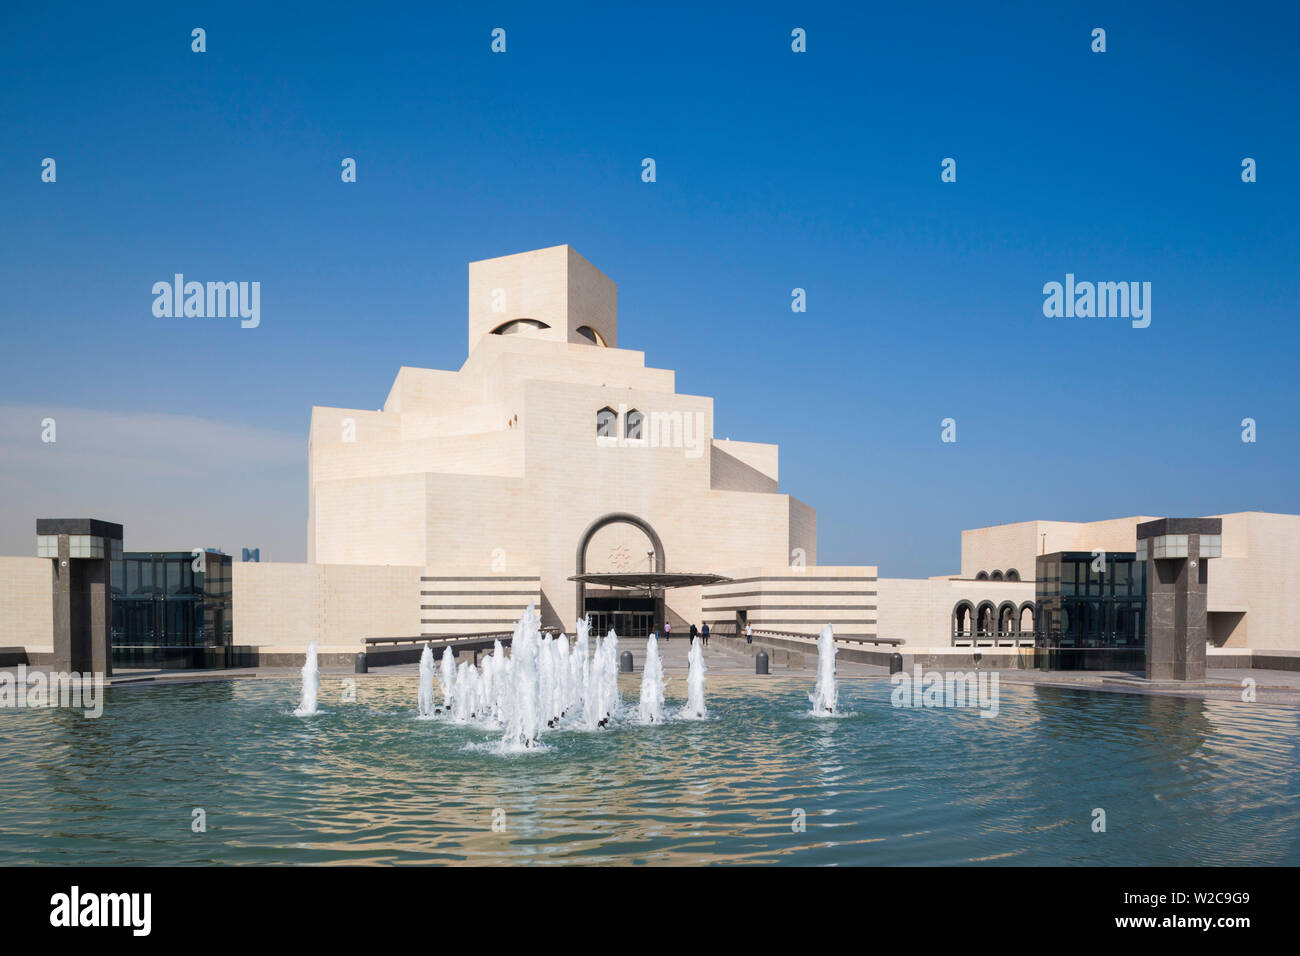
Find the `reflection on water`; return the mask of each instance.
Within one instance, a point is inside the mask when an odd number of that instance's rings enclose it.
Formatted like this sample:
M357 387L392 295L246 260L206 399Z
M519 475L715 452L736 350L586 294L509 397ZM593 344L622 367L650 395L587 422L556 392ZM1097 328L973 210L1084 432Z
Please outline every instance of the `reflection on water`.
M358 679L355 703L343 702L339 678L320 682L320 716L295 719L297 682L263 679L166 687L110 689L103 718L90 721L71 711L0 711L0 864L271 863L577 863L1004 864L1251 865L1300 863L1300 771L1297 767L1297 712L1265 705L1004 686L999 717L980 720L977 711L893 709L884 678L840 682L842 720L809 718L806 680L709 681L709 719L593 732L551 732L546 751L507 757L465 747L494 738L481 730L416 719L415 677ZM681 707L685 681L669 681L669 712ZM1093 808L1106 810L1108 833L1091 832ZM206 811L207 833L190 832L193 809ZM624 677L623 698L635 702L638 682Z

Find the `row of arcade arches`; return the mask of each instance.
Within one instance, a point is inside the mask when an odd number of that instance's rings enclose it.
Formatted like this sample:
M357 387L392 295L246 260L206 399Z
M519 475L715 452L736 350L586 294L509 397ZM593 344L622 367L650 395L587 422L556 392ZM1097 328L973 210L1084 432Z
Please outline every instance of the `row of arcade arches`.
M1035 627L1036 608L1033 601L1018 603L1008 600L997 603L987 600L976 602L964 599L954 606L952 614L952 638L955 646L977 643L995 642L1013 644L1032 643Z

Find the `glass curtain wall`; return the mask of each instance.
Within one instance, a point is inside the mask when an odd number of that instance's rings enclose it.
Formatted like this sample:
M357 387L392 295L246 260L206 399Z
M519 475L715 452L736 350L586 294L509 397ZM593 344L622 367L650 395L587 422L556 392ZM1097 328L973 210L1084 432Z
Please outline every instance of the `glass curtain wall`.
M196 668L235 666L229 654L232 642L231 556L215 552L205 552L199 557L190 552L128 552L111 562L112 584L112 653L114 668Z
M1035 639L1038 667L1053 670L1142 670L1145 666L1147 598L1145 562L1136 560L1135 552L1060 552L1037 557L1037 571Z

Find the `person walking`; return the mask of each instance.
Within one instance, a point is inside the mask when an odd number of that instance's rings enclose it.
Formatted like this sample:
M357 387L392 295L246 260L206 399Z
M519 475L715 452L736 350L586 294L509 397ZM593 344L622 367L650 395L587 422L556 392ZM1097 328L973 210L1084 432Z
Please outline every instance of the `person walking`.
M691 644L693 644L695 639L698 635L697 627L693 622L690 626L690 632Z
M753 633L752 630L752 625L747 623L745 630L747 644L752 644Z
M669 642L671 637L671 622L666 621L664 625L665 643Z
M710 630L707 622L704 622L702 629L702 642L703 646L707 647L708 643Z

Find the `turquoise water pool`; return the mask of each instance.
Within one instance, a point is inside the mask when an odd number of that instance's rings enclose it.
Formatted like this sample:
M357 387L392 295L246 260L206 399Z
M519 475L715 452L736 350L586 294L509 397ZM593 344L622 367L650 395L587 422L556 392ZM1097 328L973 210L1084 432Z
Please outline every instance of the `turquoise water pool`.
M101 719L55 710L0 711L0 863L85 864L596 864L784 863L788 864L1255 865L1300 864L1300 775L1296 710L1258 705L1003 685L998 717L982 720L974 710L893 708L887 679L842 679L841 706L852 713L836 720L807 717L810 679L709 679L709 720L547 733L545 750L507 756L491 752L492 732L415 718L416 679L384 676L355 680L355 702L345 702L342 678L323 679L318 716L296 719L297 682L269 679L110 689ZM685 680L669 683L669 706L683 704ZM1096 808L1106 811L1106 833L1092 831ZM624 678L623 699L634 703L637 681ZM200 809L207 831L193 831Z

